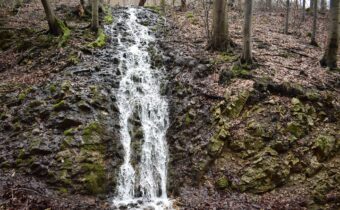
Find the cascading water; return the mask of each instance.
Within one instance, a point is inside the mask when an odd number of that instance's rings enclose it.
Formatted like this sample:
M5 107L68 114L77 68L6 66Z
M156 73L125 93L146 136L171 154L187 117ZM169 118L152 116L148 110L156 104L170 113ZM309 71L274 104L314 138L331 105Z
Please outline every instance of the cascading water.
M170 209L171 207L166 191L168 154L166 141L165 137L168 124L168 107L166 99L160 94L161 78L161 69L152 69L151 64L151 58L148 50L149 44L154 43L155 39L148 27L139 24L137 16L139 9L133 8L129 8L125 14L122 14L116 24L106 28L111 34L117 25L123 26L125 30L116 32L118 46L119 69L127 69L122 72L122 77L117 95L117 102L120 114L120 131L121 141L124 151L124 160L119 172L118 179L117 194L113 201L114 208L125 207L132 209ZM134 152L131 145L132 139L129 130L130 129L129 120L136 112L140 119L143 135L143 139L140 158L137 164L132 164L131 156Z

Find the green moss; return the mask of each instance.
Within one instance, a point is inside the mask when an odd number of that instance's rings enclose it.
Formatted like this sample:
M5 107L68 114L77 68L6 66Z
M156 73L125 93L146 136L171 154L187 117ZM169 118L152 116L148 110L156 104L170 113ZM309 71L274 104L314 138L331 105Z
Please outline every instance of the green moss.
M62 194L67 194L68 193L68 189L63 187L61 187L57 190Z
M68 58L68 62L73 65L75 65L79 63L80 61L77 55L73 54L71 54Z
M189 113L187 113L185 119L185 125L190 125L190 124L192 120L190 117Z
M213 156L217 156L222 150L224 145L224 141L217 139L214 137L210 140L208 148L209 152L209 154Z
M59 111L67 108L68 107L65 101L63 100L62 100L56 104L53 105L53 108L55 111Z
M265 132L265 130L262 125L254 121L253 121L248 124L247 128L250 132L250 134L257 137L261 137L264 136Z
M32 157L28 158L24 158L26 159L18 158L16 160L16 165L20 167L26 167L32 165L34 162L34 158Z
M289 122L287 125L287 131L293 135L298 138L300 138L306 135L306 131L304 127L297 122L296 122L292 121L294 122Z
M35 139L32 139L29 146L29 150L35 149L39 147L41 143L41 139L37 138L33 138Z
M61 149L63 150L71 146L71 144L74 140L74 137L72 136L68 136L65 138L64 139L61 145Z
M187 18L189 19L194 18L194 16L193 12L188 12L186 15Z
M95 163L93 164L89 163L85 163L81 165L82 169L83 170L84 170L86 175L84 177L85 187L88 193L93 194L97 194L104 193L106 189L106 179L105 170L104 166L100 163Z
M25 149L23 148L21 149L20 150L18 155L18 159L22 159L24 157L25 153Z
M75 129L74 128L70 128L70 129L64 131L64 135L67 136L73 136L75 131Z
M313 147L316 151L319 156L322 160L326 159L333 153L339 149L339 143L337 143L337 141L334 136L328 135L320 134L316 139Z
M250 95L251 94L247 91L243 91L245 92L241 92L238 96L237 99L229 103L225 111L224 111L227 117L234 118L238 117L241 113Z
M62 31L62 36L60 36L58 46L60 47L64 47L70 38L71 34L71 30L66 26L64 22L58 19L57 18L57 22Z
M151 6L144 6L144 8L146 8L158 14L162 14L162 10L160 6L153 6L149 5Z
M106 7L108 8L105 8L105 12L104 21L105 24L109 25L113 23L113 19L112 12L110 7Z
M28 88L20 92L20 94L18 96L19 101L22 101L26 99L27 95L33 91L34 90L30 87L31 88Z
M89 124L88 123L87 127L84 128L83 135L87 135L89 136L93 134L93 132L95 132L99 133L103 130L102 129L99 123L97 122L93 122Z
M223 176L219 178L216 182L216 184L217 188L222 189L222 190L228 187L229 185L229 179L228 181L227 177Z
M107 37L103 30L101 28L99 31L98 29L97 39L93 42L89 44L88 43L88 47L93 48L101 48L105 46L106 44Z
M70 91L72 86L70 81L66 80L65 82L64 80L61 86L62 91L66 92Z
M101 140L101 136L103 131L103 129L99 123L97 122L93 122L89 124L84 128L82 137L84 141L85 144L99 144Z
M57 88L55 84L51 84L49 89L51 93L55 93L57 90Z
M235 77L246 77L250 75L250 71L248 71L252 68L246 64L236 64L238 65L234 64L231 70L231 71Z
M28 105L30 108L34 108L39 106L43 104L43 102L39 100L35 100L31 101Z
M238 56L235 55L231 53L227 52L223 52L219 54L214 61L215 64L225 63L232 62L236 60L237 60Z
M68 171L65 169L61 171L60 170L58 177L60 181L64 184L72 186L70 185L72 185L72 181L69 177Z

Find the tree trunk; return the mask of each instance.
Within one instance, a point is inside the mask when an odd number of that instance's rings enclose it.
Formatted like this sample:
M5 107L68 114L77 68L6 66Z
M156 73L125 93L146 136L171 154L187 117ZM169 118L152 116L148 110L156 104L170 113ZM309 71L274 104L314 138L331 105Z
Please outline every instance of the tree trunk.
M181 10L182 12L186 11L186 6L187 8L186 4L186 0L181 0Z
M266 7L267 11L271 12L272 10L272 0L266 0Z
M302 13L302 20L305 21L306 11L306 0L303 0L303 4Z
M337 55L339 44L339 25L340 17L339 19L340 1L338 0L331 0L330 3L330 11L329 30L328 41L325 53L321 61L320 62L323 67L328 67L331 69L336 69L337 67Z
M314 7L314 0L310 0L310 12Z
M99 17L98 12L99 10L98 6L99 8L98 2L99 4L98 0L92 0L92 20L91 29L94 31L98 31L99 25Z
M54 35L58 35L62 34L62 30L55 15L53 10L52 9L49 1L47 0L41 0L42 4L43 4L44 10L46 14L47 19L49 27L49 29L50 33Z
M318 1L316 0L311 0L314 1L314 5L313 3L314 8L312 8L313 10L313 25L312 30L311 41L311 45L318 46L318 45L316 41L317 22L317 18L318 8L317 4L318 6Z
M139 2L139 6L144 6L146 2L146 0L140 0Z
M238 0L238 8L241 12L243 9L243 0Z
M252 62L252 20L253 0L247 0L245 4L244 18L243 37L243 51L241 61L242 63L246 63L251 64Z
M290 6L290 0L286 0L286 13L285 24L284 33L287 34L288 34L289 28L289 22Z
M321 12L324 13L326 12L327 8L327 1L325 0L321 0Z
M224 0L215 0L213 4L213 17L212 32L212 36L209 44L211 49L218 50L223 50L227 49L228 44L228 40L229 38L227 33L226 14L226 1Z
M160 5L162 13L165 15L166 9L166 4L165 0L160 0Z

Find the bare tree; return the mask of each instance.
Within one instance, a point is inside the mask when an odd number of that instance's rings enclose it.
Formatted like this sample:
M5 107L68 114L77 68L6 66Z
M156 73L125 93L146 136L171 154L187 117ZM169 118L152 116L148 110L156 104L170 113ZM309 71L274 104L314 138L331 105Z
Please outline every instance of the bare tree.
M289 23L290 7L290 0L286 0L286 13L285 24L284 33L287 34L288 34L289 28Z
M92 20L91 29L94 31L98 31L99 25L99 4L98 0L92 0Z
M339 44L339 25L340 17L339 19L340 1L338 0L331 0L330 3L330 9L329 26L329 30L328 41L326 49L323 57L321 61L320 62L323 67L328 67L331 69L336 69L337 67L337 55Z
M321 0L321 12L324 13L326 12L327 8L327 1L325 0Z
M310 9L311 11L314 7L314 0L310 0Z
M272 0L266 0L266 7L267 11L270 11L271 13L272 9Z
M318 8L317 4L318 6L318 1L316 0L311 0L314 1L314 5L313 3L314 8L312 8L313 10L313 24L312 28L311 41L311 45L318 46L317 42L316 41L317 24L317 18Z
M229 37L228 36L227 31L226 7L227 5L225 0L215 0L213 4L213 18L212 31L212 35L210 40L209 47L212 49L219 50L223 50L227 49Z
M62 29L59 23L59 21L56 17L53 10L52 9L49 1L47 0L41 0L41 1L43 5L44 9L47 19L49 27L49 32L54 35L59 35L63 33Z
M305 21L306 13L306 0L303 0L302 11L302 20Z
M166 4L165 0L160 0L160 6L163 14L165 14L166 10Z
M207 1L209 0L201 0L203 9L203 17L202 17L204 24L204 26L206 34L207 40L210 40L211 35L210 24L210 16L211 4Z
M251 64L252 62L252 40L251 42L252 36L252 16L253 4L253 0L247 0L245 3L244 17L243 36L243 51L242 55L241 60L242 63L246 63Z
M186 11L187 7L186 2L186 0L181 0L181 11Z
M139 6L144 6L146 2L146 0L140 0L139 2Z

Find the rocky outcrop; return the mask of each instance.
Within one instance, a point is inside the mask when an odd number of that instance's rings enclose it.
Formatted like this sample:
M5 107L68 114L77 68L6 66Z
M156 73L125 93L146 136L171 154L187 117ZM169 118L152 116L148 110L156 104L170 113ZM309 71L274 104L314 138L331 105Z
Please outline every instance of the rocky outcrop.
M219 84L224 86L225 90L222 94L216 95L211 91L207 81L196 76L199 68L200 74L205 74L211 81L214 77L209 69L201 70L198 65L212 65L198 57L191 57L184 52L166 45L166 55L170 57L172 62L168 65L170 78L170 86L169 90L171 109L171 126L168 135L171 159L170 170L171 189L173 193L178 195L183 207L205 209L209 208L236 209L282 209L286 204L295 209L312 208L333 209L339 207L339 170L335 169L340 167L339 162L339 96L335 92L321 90L292 83L277 83L267 78L260 78L256 76L248 69L234 66L229 70L224 69L219 75ZM192 66L183 64L182 60L188 58L185 63L197 63ZM266 200L274 200L270 204ZM209 60L213 64L215 60Z

